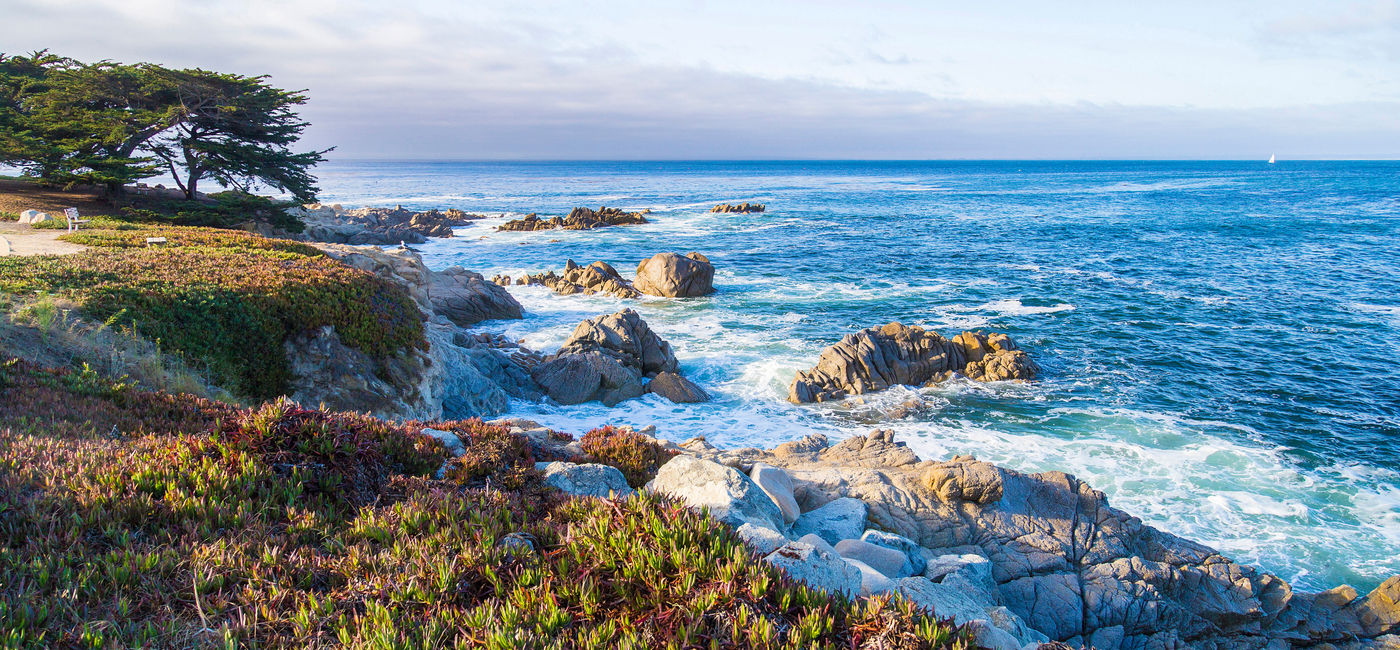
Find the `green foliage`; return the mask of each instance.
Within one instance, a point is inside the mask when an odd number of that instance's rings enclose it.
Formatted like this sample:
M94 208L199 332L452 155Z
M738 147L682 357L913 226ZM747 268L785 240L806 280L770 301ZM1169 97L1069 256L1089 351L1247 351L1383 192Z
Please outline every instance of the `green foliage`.
M425 476L444 457L440 445L402 425L275 404L251 412L199 399L143 391L11 362L0 366L0 643L15 648L82 647L623 648L967 648L966 635L899 600L873 598L852 603L795 584L751 554L728 527L659 497L642 495L625 500L570 498L561 494L466 486ZM437 425L458 428L470 448L501 432L470 421Z
M127 183L168 171L190 199L196 198L198 181L209 177L228 187L245 192L259 185L286 192L302 202L312 201L317 188L308 170L322 160L326 151L292 152L306 126L293 109L307 101L305 95L268 86L265 76L251 77L198 70L175 70L148 63L129 65L105 61L89 64L40 51L28 56L0 56L0 163L14 164L49 183L103 185L114 195Z
M290 232L300 232L305 228L300 220L288 214L286 210L299 204L294 201L280 201L240 191L226 191L209 195L208 200L195 202L172 199L150 200L143 202L142 207L127 207L122 210L128 219L145 223L224 228L234 228L249 221L266 223Z
M403 288L367 272L348 267L303 244L262 238L246 233L208 229L167 228L135 231L90 231L64 236L74 242L101 247L66 257L0 258L0 291L57 294L79 303L85 313L116 326L129 327L198 363L206 364L216 383L241 396L264 400L286 393L291 374L282 344L289 336L332 325L343 342L381 360L410 347L426 348L418 307ZM169 245L144 248L146 236L167 236Z
M675 456L676 452L666 449L648 437L628 429L622 429L609 425L588 431L580 441L581 446L594 462L610 465L620 470L631 487L639 488L656 476L656 472L666 461Z

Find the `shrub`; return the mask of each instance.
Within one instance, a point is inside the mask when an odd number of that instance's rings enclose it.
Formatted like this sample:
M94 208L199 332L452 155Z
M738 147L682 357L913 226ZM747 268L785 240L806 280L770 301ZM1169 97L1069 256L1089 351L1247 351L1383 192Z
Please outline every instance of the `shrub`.
M966 648L965 635L898 600L875 598L852 603L796 585L749 553L730 528L657 496L640 495L627 500L574 499L555 493L469 487L424 476L441 458L442 449L410 428L363 416L311 411L283 402L252 411L202 399L143 391L87 373L58 372L14 361L0 366L0 647L468 647ZM469 421L435 426L456 429L475 444L501 444L500 428ZM500 463L530 463L518 447L504 443ZM531 552L502 541L531 540Z
M121 210L128 219L143 222L187 226L199 226L219 228L233 228L247 222L265 223L290 232L302 233L304 226L300 220L288 214L285 210L298 205L294 202L278 201L270 198L237 191L226 191L208 195L207 201L189 201L177 198L146 199L137 207L126 207Z
M638 488L654 478L657 470L677 453L661 446L648 437L628 429L620 429L610 425L588 431L580 441L581 448L595 461L615 467L621 471L631 487Z
M0 258L0 290L12 293L54 293L77 302L85 313L113 325L133 328L140 334L209 367L214 380L236 394L261 400L286 393L291 374L282 344L289 336L330 325L343 342L380 360L409 347L426 348L419 309L404 288L365 271L348 267L303 244L267 239L248 234L200 229L155 230L170 235L175 246L158 248L128 247L127 243L147 234L98 231L80 234L86 244L104 246L66 257Z

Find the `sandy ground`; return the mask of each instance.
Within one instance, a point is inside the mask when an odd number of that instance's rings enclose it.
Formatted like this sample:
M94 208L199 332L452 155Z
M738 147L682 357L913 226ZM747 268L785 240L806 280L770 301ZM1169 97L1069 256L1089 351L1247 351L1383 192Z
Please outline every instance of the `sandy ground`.
M67 232L64 230L36 230L25 224L8 222L0 223L0 256L9 255L44 255L48 254L59 255L76 253L85 250L84 246L61 241L56 239Z

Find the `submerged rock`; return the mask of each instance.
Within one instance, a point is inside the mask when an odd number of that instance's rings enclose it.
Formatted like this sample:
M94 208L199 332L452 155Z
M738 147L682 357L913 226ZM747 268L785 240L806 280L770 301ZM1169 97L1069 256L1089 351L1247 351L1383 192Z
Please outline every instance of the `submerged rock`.
M958 372L978 381L1031 380L1040 370L1006 335L964 332L950 341L938 334L892 322L879 328L869 328L847 336L824 351L815 367L798 373L790 386L789 400L795 403L821 402L885 389L897 385L923 386L943 381Z
M634 287L642 293L664 297L695 297L708 295L714 292L713 283L714 267L705 256L695 252L682 256L668 252L657 254L639 264Z

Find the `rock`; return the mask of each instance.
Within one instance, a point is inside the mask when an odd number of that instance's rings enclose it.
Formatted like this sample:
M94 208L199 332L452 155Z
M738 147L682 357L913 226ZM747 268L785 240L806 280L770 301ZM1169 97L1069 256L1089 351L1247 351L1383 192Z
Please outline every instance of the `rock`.
M613 314L586 320L579 324L557 353L563 355L586 353L597 353L616 360L622 365L647 377L654 377L663 372L678 372L678 363L670 345L651 330L636 311L626 309Z
M812 545L799 542L789 542L764 558L766 562L783 571L786 575L815 589L834 594L840 594L849 598L860 595L863 577L861 571L835 554L821 551Z
M924 577L907 577L897 581L896 590L912 603L923 609L933 612L938 618L951 617L960 625L976 620L987 618L984 604L955 589L934 583Z
M845 539L857 538L866 527L867 506L862 500L851 498L837 498L817 509L801 514L793 524L792 533L799 536L813 534L833 545Z
M504 535L498 542L498 546L505 548L509 557L513 558L533 554L535 550L535 544L529 535L517 532Z
M424 243L427 237L452 237L454 228L485 217L455 209L416 212L399 206L395 208L365 208L346 210L339 205L308 204L287 210L289 215L299 218L305 227L299 238L309 241L357 245L394 245L404 243Z
M968 501L979 504L993 503L1003 496L1003 484L1001 470L992 464L974 461L941 463L930 467L925 473L923 479L924 485L946 503L955 503L959 501Z
M448 453L455 457L460 457L466 452L466 448L460 439L456 434L446 431L429 428L423 428L420 433L433 438L441 442Z
M673 372L662 372L646 384L644 392L657 394L675 403L701 403L709 401L709 395L696 384Z
M839 399L848 395L880 391L895 385L919 386L944 380L959 371L976 380L985 381L1034 378L1039 368L1004 335L966 332L950 341L935 333L897 323L891 323L880 328L871 328L849 335L825 350L813 368L798 373L790 387L789 400L795 403L820 402ZM978 360L967 361L969 353Z
M997 627L984 618L969 622L967 629L977 646L989 650L1022 650L1023 644L1008 632Z
M509 319L522 319L522 307L504 287L486 280L482 275L455 266L442 271L432 273L428 291L433 311L446 317L458 326L467 327L486 320Z
M671 495L693 508L708 508L712 517L736 527L748 522L776 530L785 527L781 510L751 479L733 468L685 455L677 455L659 468L656 477L645 486L648 491Z
M746 202L737 205L727 203L715 205L709 212L712 213L757 213L765 211L765 204L751 204Z
M924 574L927 565L923 554L923 550L918 544L907 538L902 536L872 529L864 531L859 540L897 551L905 555L907 565L901 570L901 574L907 576Z
M550 398L563 405L571 405L597 400L608 406L643 395L642 377L639 372L622 364L615 358L596 352L557 355L535 367L531 372L530 376Z
M434 372L432 358L422 350L410 349L388 358L377 360L361 350L345 345L331 325L294 335L283 343L292 377L289 383L290 399L308 408L324 406L333 410L367 412L384 419L412 419L431 421L441 416L440 390L442 377Z
M869 596L886 593L894 590L896 586L894 581L883 573L860 560L848 557L844 557L845 562L860 571L862 578L860 592L860 596Z
M1050 639L1045 635L1027 626L1023 620L1004 606L985 607L986 619L1000 629L1005 631L1015 638L1020 647L1033 644L1049 643ZM1103 646L1093 646L1103 648L1116 647L1116 645L1105 645ZM1120 626L1117 631L1120 639L1122 634L1122 630ZM1111 630L1114 628L1106 628L1103 630Z
M785 527L790 525L800 516L800 510L793 496L793 486L790 478L784 470L767 464L759 463L754 465L748 476L761 488L782 512Z
M1392 632L1400 632L1400 576L1394 576L1385 581L1365 597L1352 606L1364 636L1378 636Z
M497 228L501 231L534 231L555 229L578 230L586 230L610 226L644 224L648 222L644 216L645 212L625 212L616 208L601 207L596 211L583 207L576 207L565 218L555 217L548 219L542 219L532 213L521 219L509 221Z
M996 585L993 579L991 562L983 556L974 554L944 554L927 561L923 575L934 582L941 582L949 576L961 576L963 581L977 586L978 590L995 591Z
M695 297L708 295L714 292L713 284L714 268L705 256L694 252L690 253L683 257L674 253L666 252L657 254L639 264L634 287L643 293L665 297Z
M800 542L812 545L823 552L838 556L839 554L832 545L822 538L814 534L805 534L796 540Z
M48 213L30 209L21 212L16 223L23 224L37 224L53 220Z
M622 473L615 467L599 464L580 464L561 462L541 462L535 464L535 469L543 473L545 483L571 495L607 498L614 497L627 497L635 492L627 483Z
M789 542L788 538L781 533L773 529L751 523L745 523L736 529L736 533L754 552L765 556L770 554Z
M859 561L872 567L883 575L893 578L900 578L910 576L909 563L903 552L856 539L844 539L835 545L836 550L842 557Z
M563 274L559 275L551 271L537 274L523 276L518 283L529 285L542 285L550 288L560 295L589 294L605 294L625 299L638 298L641 294L610 265L601 261L596 261L585 267L579 266L569 259Z

